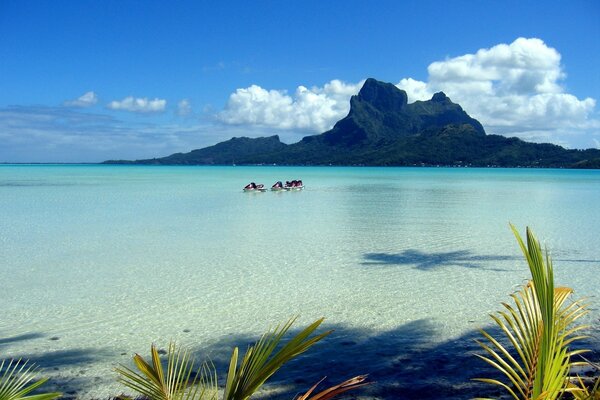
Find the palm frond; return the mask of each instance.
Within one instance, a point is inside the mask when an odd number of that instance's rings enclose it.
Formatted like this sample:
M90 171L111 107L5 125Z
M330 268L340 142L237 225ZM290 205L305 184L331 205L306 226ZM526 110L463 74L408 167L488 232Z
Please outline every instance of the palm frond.
M360 375L355 377L354 377L340 383L324 390L311 396L312 393L317 387L325 378L324 378L311 387L306 393L297 397L296 400L328 400L338 395L353 389L370 384L370 382L365 382L367 378L367 375Z
M28 365L28 361L15 360L11 360L7 363L4 359L0 365L0 400L51 400L59 397L63 394L56 392L39 394L35 395L28 395L33 391L38 388L46 382L47 378L38 379L38 374L36 365Z
M544 256L540 245L531 230L527 227L527 243L523 241L515 227L510 225L526 259L533 279L511 296L515 306L503 303L505 310L491 317L507 340L506 346L483 330L482 333L488 344L478 341L487 355L478 356L493 366L507 378L506 383L499 380L482 378L477 380L501 386L515 399L545 399L549 400L559 398L563 393L574 389L567 389L571 367L576 364L571 361L571 356L585 350L570 351L569 347L572 343L582 338L578 333L584 326L574 326L575 321L587 313L586 305L578 301L566 304L572 293L572 289L564 287L555 287L552 262L548 252Z
M177 349L174 343L170 343L167 353L167 369L165 373L159 353L155 345L151 345L151 363L147 361L137 353L133 358L137 371L125 366L120 366L116 370L119 374L119 381L139 394L151 400L178 400L217 399L217 378L213 364L203 363L198 371L194 371L194 361L189 351L185 349Z
M322 322L323 318L317 320L304 329L276 351L285 335L297 318L292 318L286 323L266 333L252 346L246 352L238 366L238 347L234 349L231 357L224 395L224 400L246 400L257 390L284 364L302 353L332 332L330 331L310 337Z

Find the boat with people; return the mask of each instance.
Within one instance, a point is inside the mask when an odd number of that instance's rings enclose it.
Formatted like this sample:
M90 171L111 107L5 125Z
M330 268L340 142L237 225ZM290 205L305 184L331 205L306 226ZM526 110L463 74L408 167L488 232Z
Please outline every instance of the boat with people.
M299 190L303 190L304 188L304 186L302 180L294 180L290 181L286 181L286 183L284 187L286 191Z
M286 190L281 181L277 181L273 186L272 184L271 191L282 191Z
M302 180L293 180L291 181L286 181L285 185L280 181L275 182L271 187L271 191L296 191L303 190L304 186ZM263 192L267 191L263 184L258 184L251 182L243 188L243 192Z

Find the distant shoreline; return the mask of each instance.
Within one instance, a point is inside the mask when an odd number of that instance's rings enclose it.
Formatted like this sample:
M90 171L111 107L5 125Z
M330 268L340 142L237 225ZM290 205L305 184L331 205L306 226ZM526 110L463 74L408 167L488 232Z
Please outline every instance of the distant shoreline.
M338 167L343 168L422 168L467 169L525 169L556 170L600 170L597 168L580 168L566 167L522 166L498 166L494 165L484 166L462 165L446 165L442 164L438 165L336 165L314 164L309 165L289 164L239 164L235 165L227 164L162 164L119 162L114 163L102 162L97 163L75 162L71 163L51 162L0 162L0 166L103 166L133 166L156 167L281 167L310 168L315 167L319 168L330 167L334 168Z

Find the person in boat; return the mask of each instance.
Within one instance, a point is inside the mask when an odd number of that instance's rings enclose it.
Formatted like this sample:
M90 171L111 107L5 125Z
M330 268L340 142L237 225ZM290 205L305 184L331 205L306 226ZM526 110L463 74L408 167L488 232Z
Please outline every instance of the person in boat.
M303 187L303 183L302 180L298 180L296 186L299 187Z
M283 188L282 182L280 181L278 181L271 187L276 189L280 188Z
M264 184L257 184L259 185L255 185L255 189L260 189L264 188Z
M286 181L285 187L287 188L292 187L292 183L290 181Z
M256 189L257 187L257 185L253 182L250 183L244 187L245 190Z

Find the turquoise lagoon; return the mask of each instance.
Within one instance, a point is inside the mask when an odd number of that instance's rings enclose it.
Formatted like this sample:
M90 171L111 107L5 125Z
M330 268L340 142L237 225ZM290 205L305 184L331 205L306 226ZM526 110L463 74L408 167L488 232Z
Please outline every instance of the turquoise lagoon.
M314 376L335 375L331 365L351 364L340 368L340 378L356 372L370 373L380 382L401 380L408 373L395 370L408 349L470 348L475 330L489 324L489 316L529 274L508 225L510 221L522 231L529 224L554 256L558 283L574 287L577 296L589 296L594 308L587 322L598 328L600 273L600 171L512 169L281 167L171 167L76 165L0 165L0 280L2 284L2 317L0 321L0 358L27 357L41 364L55 387L79 398L102 398L125 390L114 381L114 366L129 362L132 352L146 353L152 341L164 347L173 339L215 359L228 355L231 343L250 341L267 328L298 314L300 326L324 315L325 327L337 330L314 350L327 366ZM242 187L251 181L271 186L276 180L303 179L307 189L297 192L242 193ZM307 389L313 382L292 381L295 390ZM286 368L292 378L297 376L292 364Z

